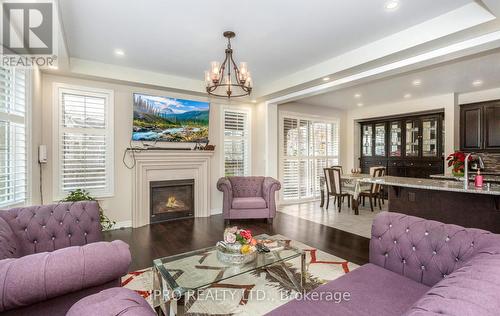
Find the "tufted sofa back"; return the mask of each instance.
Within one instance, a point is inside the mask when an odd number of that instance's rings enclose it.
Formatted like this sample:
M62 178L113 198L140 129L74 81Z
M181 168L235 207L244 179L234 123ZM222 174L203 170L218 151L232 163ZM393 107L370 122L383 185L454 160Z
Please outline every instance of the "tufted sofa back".
M81 202L72 202L38 206L32 206L0 211L0 238L1 240L2 223L7 223L11 230L15 241L10 241L9 245L18 247L14 253L14 257L55 250L71 246L80 246L90 243L102 240L102 234L100 225L98 203L90 201L83 201ZM0 250L0 257L3 251L5 250ZM0 247L4 247L1 241Z
M370 262L426 285L432 286L464 265L479 252L485 249L495 249L500 252L500 236L483 230L466 228L396 213L382 212L374 219L370 244Z
M262 190L263 182L265 178L261 176L255 176L245 177L236 176L232 177L228 177L232 187L233 197L262 197L263 193Z

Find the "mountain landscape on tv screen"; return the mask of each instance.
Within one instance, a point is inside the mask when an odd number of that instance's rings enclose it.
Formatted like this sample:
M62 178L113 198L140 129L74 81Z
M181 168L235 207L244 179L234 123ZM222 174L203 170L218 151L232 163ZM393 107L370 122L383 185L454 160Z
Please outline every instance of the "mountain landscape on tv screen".
M140 94L134 94L133 132L132 136L132 140L137 141L155 141L178 142L206 142L208 138L209 114L209 103L205 102L177 99L165 97L151 96Z

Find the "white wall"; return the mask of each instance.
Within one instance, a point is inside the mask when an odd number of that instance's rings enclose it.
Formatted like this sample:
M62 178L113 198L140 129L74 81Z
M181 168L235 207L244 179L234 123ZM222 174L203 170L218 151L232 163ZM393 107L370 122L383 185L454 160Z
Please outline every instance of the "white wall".
M500 98L500 88L495 88L497 89L492 89L472 92L468 93L464 93L459 95L458 100L459 104L464 104L494 100L499 100Z
M132 130L133 102L132 94L136 92L155 95L203 101L207 101L207 97L202 97L176 93L166 90L157 89L99 81L52 75L43 73L42 84L43 99L41 103L34 105L34 114L39 116L41 124L34 126L33 135L39 135L41 143L47 144L49 156L49 163L43 167L43 194L45 204L54 201L52 179L53 169L52 160L53 136L52 132L53 122L53 83L61 83L114 90L114 142L115 192L114 197L103 199L101 204L107 214L110 218L119 222L127 222L131 221L132 198L131 193L133 171L126 168L122 161L123 153L129 145ZM237 108L244 108L253 111L253 106L245 104L222 105L220 100L211 100L209 135L210 143L216 146L211 168L212 173L211 186L211 213L220 213L222 206L222 193L218 192L215 185L219 177L223 175L223 145L221 141L222 132L221 109L225 105ZM183 145L170 143L160 145L170 147Z

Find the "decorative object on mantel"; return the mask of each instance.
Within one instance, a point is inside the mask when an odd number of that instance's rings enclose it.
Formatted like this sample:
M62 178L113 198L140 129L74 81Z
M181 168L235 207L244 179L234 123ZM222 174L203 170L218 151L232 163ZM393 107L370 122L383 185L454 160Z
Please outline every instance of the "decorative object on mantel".
M95 198L90 195L90 193L85 190L81 189L77 189L70 192L65 198L60 201L62 202L66 202L89 201L96 201L99 207L100 223L103 230L108 230L112 229L116 222L108 218L104 213L102 208L99 203Z
M210 70L205 72L206 90L209 95L228 98L245 96L250 94L252 90L252 81L250 73L245 62L241 62L239 68L233 58L233 51L231 45L231 38L235 38L235 33L231 31L227 31L222 34L229 41L225 53L225 58L222 64L214 61L211 64ZM234 73L230 72L234 69ZM232 79L232 74L235 77ZM237 92L234 95L233 92Z
M361 168L353 168L352 170L351 168L351 173L354 175L361 174L361 170L362 172Z
M464 171L466 154L462 152L458 151L455 151L455 152L449 155L446 160L448 161L448 167L452 167L452 174L457 177L463 177L464 175ZM469 160L470 161L472 157L470 155Z
M257 253L257 247L256 249L257 241L252 236L251 232L248 230L239 229L235 225L234 227L226 228L224 232L224 240L217 243L217 258L222 262L228 264L236 265L248 263L256 259Z

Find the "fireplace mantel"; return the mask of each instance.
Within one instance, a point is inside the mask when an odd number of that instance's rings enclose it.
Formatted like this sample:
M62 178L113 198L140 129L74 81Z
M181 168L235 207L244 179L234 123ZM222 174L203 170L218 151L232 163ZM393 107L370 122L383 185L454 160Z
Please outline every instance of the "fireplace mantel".
M194 188L195 193L194 200L194 205L195 217L206 217L210 216L210 167L211 159L214 153L213 151L175 150L145 150L133 152L136 162L133 176L132 197L133 201L132 214L132 227L138 227L150 224L149 214L150 200L150 196L149 192L150 188L149 182L153 181L194 179L195 183ZM130 150L128 155L133 156Z

